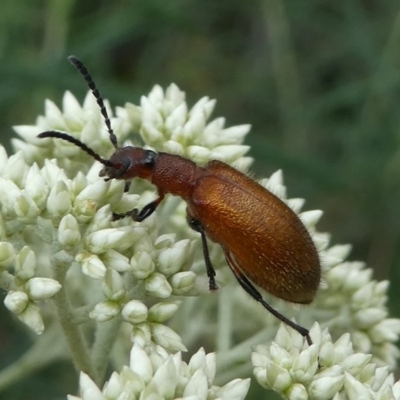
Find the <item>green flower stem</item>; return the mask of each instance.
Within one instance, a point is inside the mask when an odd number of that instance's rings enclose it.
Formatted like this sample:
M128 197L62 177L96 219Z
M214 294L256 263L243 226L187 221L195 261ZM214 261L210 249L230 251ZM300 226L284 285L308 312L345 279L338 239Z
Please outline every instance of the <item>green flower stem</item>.
M47 328L45 332L38 338L30 349L26 351L22 357L14 363L7 367L1 370L0 377L0 393L5 389L16 382L20 382L23 378L61 358L64 358L67 353L62 336L56 326L54 325Z
M225 290L221 290L218 300L218 325L217 334L216 349L217 353L227 351L231 348L232 336L232 331L233 329L232 324L233 320L232 315L232 297L227 287Z
M95 372L91 363L91 359L89 349L80 325L76 325L71 321L72 311L66 289L65 276L70 264L57 258L54 258L55 266L55 279L61 283L62 287L58 293L54 297L54 303L58 319L69 347L72 360L77 370L85 372L94 379L96 379Z
M250 360L251 349L255 346L271 339L271 331L270 327L266 327L266 328L254 335L244 342L242 342L238 345L224 352L217 353L217 359L218 371L215 380L216 385L228 382L234 379L238 376L243 376L250 375L252 367ZM236 375L239 371L243 375Z
M97 380L94 381L100 386L104 383L104 379L110 358L110 353L116 340L122 321L118 316L107 322L97 323L97 326L94 343L92 349L92 364Z

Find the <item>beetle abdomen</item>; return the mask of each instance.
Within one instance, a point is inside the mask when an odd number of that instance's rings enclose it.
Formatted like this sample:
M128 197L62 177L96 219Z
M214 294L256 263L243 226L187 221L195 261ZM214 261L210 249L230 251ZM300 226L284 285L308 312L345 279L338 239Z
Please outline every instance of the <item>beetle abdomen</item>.
M191 198L188 202L190 214L201 222L209 238L221 245L224 250L232 254L243 274L256 284L275 296L294 303L310 303L314 297L320 282L320 263L316 248L307 230L296 214L281 200L266 189L242 173L219 161L213 161L206 165L204 174L198 179Z

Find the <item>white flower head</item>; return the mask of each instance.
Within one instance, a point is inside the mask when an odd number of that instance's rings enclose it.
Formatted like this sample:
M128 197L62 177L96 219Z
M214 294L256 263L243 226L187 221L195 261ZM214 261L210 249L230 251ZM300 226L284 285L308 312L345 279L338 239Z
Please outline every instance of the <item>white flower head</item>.
M79 399L84 400L99 399L103 400L125 398L184 399L211 400L215 399L228 400L239 400L244 399L249 388L250 379L236 379L221 387L213 385L215 370L215 357L212 353L207 355L202 348L193 356L188 364L182 361L180 352L170 356L159 348L152 349L147 352L136 343L131 349L130 365L123 368L120 374L114 372L109 380L100 391L87 374L81 373L80 382L80 397L69 396L69 399Z
M295 331L282 323L274 341L270 346L258 345L252 355L255 377L262 386L280 393L286 399L310 398L323 399L338 398L342 399L363 398L393 398L393 388L394 378L387 368L383 369L371 362L372 355L354 352L349 334L344 334L336 342L332 341L327 329L321 330L319 324L315 323L310 331L313 342L311 346Z

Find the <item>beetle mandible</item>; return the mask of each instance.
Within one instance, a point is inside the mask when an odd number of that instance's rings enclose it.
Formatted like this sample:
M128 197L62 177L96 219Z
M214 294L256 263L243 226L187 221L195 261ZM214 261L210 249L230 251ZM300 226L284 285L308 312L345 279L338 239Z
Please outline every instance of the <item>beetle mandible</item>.
M180 156L131 146L119 147L106 110L103 99L85 65L74 56L69 56L69 60L82 74L97 101L115 151L109 159L103 159L88 146L70 135L56 131L46 131L37 136L41 138L59 138L74 144L105 166L99 174L107 180L116 179L125 181L127 192L131 179L138 177L148 180L157 187L158 197L141 210L135 209L123 214L112 214L114 220L130 216L134 221L141 222L152 214L168 193L180 197L187 203L187 219L189 226L200 234L210 290L218 289L215 278L216 274L210 259L207 242L207 237L221 246L228 264L237 280L244 290L276 317L300 333L312 345L309 330L295 323L281 314L267 303L255 286L256 285L277 297L292 303L307 304L313 300L320 282L321 269L318 253L309 233L297 215L280 199L265 188L241 172L220 161L211 161L203 167L199 167L193 162Z

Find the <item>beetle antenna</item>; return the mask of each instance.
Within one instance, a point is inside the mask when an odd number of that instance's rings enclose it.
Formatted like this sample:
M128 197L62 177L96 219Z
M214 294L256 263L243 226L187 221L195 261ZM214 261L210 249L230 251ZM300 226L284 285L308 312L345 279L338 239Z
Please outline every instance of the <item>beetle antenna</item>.
M39 138L59 138L74 144L75 145L80 148L96 160L103 164L103 165L111 167L115 167L115 164L101 157L93 150L85 144L79 140L65 133L60 132L56 131L46 131L38 135Z
M118 144L116 136L111 126L110 120L106 109L104 103L104 101L91 76L88 70L85 66L82 61L81 61L75 56L72 55L67 58L78 70L83 76L94 96L100 108L101 114L103 115L106 126L109 134L110 140L114 147L114 148L118 148ZM78 145L79 147L84 148Z

